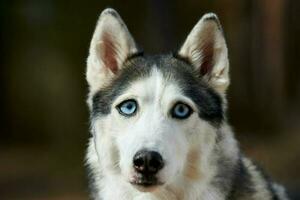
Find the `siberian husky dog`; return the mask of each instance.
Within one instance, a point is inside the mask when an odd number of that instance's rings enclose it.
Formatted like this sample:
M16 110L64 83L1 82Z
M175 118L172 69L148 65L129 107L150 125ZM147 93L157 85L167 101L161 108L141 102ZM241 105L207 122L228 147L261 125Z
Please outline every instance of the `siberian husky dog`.
M108 8L103 11L99 19L90 45L86 76L89 87L88 103L91 114L91 133L86 160L90 174L92 189L92 198L96 200L237 200L276 200L287 199L284 189L280 186L270 181L252 161L245 157L241 152L226 119L226 90L229 84L229 65L226 45L221 26L216 15L211 13L204 15L194 27L183 44L177 52L164 55L146 56L142 54L121 18L115 10Z

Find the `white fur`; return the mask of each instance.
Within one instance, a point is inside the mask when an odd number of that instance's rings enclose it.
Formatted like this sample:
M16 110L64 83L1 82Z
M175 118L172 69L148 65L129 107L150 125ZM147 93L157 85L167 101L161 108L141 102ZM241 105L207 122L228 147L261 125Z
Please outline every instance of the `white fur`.
M87 161L92 168L97 177L102 177L97 182L100 189L99 193L105 199L176 199L176 193L182 193L184 200L193 200L202 197L206 199L218 199L219 193L218 189L209 185L209 182L216 172L215 158L212 151L215 144L216 129L206 122L197 116L198 111L192 101L181 94L180 88L174 83L167 82L159 71L154 67L150 77L146 79L136 81L120 96L115 101L112 107L129 98L134 98L138 101L139 109L137 115L128 119L120 115L116 109L113 109L112 113L106 117L95 121L92 128L95 134L90 143ZM165 166L158 174L159 180L165 184L161 187L156 189L153 193L147 193L141 192L128 183L134 174L132 166L133 157L136 152L145 148L156 151L161 154L165 161ZM201 178L194 180L190 180L184 176L183 171L185 168L188 151L194 149L198 151L199 159L197 165L201 174ZM182 101L190 105L195 111L187 120L179 121L170 117L168 113L174 104L178 100ZM228 139L226 139L220 148L234 159L238 157L231 155L237 152L235 142L231 137L230 129L224 126L223 131L227 131Z

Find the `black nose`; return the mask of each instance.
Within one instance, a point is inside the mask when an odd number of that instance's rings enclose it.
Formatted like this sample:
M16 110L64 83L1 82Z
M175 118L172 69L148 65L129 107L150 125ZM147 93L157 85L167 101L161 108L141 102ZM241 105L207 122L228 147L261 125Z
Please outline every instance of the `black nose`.
M137 172L142 174L143 175L153 175L157 173L160 169L162 169L164 165L163 160L161 156L158 152L153 151L141 150L136 153L133 159L133 165L134 167Z

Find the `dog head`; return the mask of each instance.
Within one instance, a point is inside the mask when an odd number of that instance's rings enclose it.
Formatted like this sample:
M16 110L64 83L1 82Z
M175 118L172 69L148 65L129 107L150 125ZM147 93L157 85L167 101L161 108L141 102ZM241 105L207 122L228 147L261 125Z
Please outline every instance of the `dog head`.
M101 167L102 173L117 177L140 190L145 191L171 184L181 179L192 181L200 179L208 175L201 172L208 166L209 159L215 143L217 132L224 120L225 101L225 92L229 84L227 49L218 18L213 14L207 14L202 17L190 33L180 49L175 54L152 56L145 56L141 54L135 42L121 18L114 9L106 9L102 13L97 24L91 43L87 65L87 79L90 91L88 101L90 109L94 147Z

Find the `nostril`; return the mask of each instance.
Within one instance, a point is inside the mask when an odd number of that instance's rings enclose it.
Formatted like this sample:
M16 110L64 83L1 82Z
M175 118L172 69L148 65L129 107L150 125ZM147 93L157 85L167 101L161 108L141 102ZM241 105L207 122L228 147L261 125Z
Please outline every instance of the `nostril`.
M145 167L145 161L143 157L136 157L133 162L134 166L135 169L139 171L143 171Z
M163 161L163 160L160 154L156 152L151 152L151 154L150 158L148 162L149 171L153 173L155 173L161 169L162 169L164 164Z
M144 164L144 162L142 158L139 158L134 160L134 165L136 166L140 166Z

